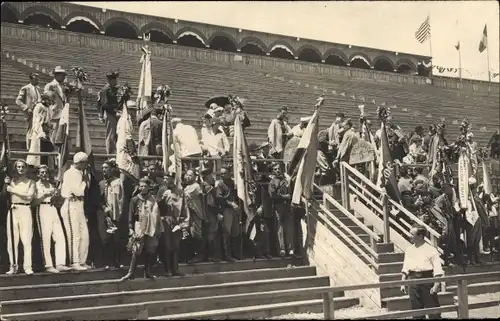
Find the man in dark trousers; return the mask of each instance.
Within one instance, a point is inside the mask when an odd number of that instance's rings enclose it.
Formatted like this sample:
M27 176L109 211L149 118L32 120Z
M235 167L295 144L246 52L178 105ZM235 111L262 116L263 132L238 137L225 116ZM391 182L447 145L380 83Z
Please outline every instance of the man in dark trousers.
M111 72L106 75L108 83L99 93L98 100L98 104L99 118L100 122L105 124L106 128L106 135L105 142L107 154L115 154L116 152L117 130L116 132L118 118L116 114L118 109L118 94L117 79L119 76L119 72Z
M410 231L413 243L405 252L404 261L402 271L402 280L412 279L439 277L444 275L440 259L440 255L436 248L425 242L426 229L423 226L417 225L412 227ZM438 293L440 290L440 282L433 283L410 285L407 290L406 286L401 286L401 292L409 294L411 309L423 309L439 307ZM441 313L429 315L429 319L441 319Z

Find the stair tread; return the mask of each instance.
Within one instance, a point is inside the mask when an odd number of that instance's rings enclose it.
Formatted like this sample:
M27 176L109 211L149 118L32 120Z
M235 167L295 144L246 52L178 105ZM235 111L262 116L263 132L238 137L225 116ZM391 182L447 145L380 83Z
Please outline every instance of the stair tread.
M489 285L496 285L496 284L500 285L500 281L488 281L486 282L474 283L470 283L466 286L469 288L473 288L476 287L480 288ZM450 285L445 287L448 290L456 289L459 287L456 285Z
M389 302L394 301L405 300L409 299L409 295L402 295L400 296L395 296L381 299L382 302ZM444 296L448 295L453 296L454 294L455 293L448 291L444 291L446 292L439 292L438 295L440 296Z
M282 283L297 280L327 279L328 279L328 276L316 276L295 277L274 279L252 280L236 282L231 282L219 284L200 285L183 287L164 288L154 289L147 289L127 291L113 292L91 294L70 296L27 299L2 301L2 305L19 304L28 302L33 303L38 302L38 303L54 301L55 300L66 300L103 297L131 295L136 294L141 294L161 292L169 292L186 291L207 288L215 289L219 288L241 286L265 283Z

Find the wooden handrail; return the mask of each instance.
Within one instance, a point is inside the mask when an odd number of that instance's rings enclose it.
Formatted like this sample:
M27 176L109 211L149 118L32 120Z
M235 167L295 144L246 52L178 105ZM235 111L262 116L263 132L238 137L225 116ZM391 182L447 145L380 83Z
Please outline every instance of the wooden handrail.
M356 170L346 162L342 162L341 165L347 169L349 170L349 172L361 180L373 189L381 193L382 193L382 189L381 188L376 186L376 185L363 175Z
M362 190L364 189L362 185L353 178L351 177L349 177L349 182L354 184L357 187ZM369 193L368 196L372 196L370 198L377 202L379 206L382 206L382 202L380 198L377 197L371 193ZM350 189L354 191L353 187L352 189L351 187ZM366 198L366 195L365 196Z
M415 215L405 208L400 204L391 199L389 199L390 204L392 205L407 215L413 220L420 225L424 226L429 232L432 236L439 238L441 237L441 235L431 227L423 222L422 220L415 216Z
M347 210L331 196L326 193L323 193L323 197L332 204L341 212L355 222L357 226L358 226L363 229L363 231L370 235L372 237L378 240L379 236L374 232L368 228L354 215ZM319 188L319 186L318 186L314 183L315 187ZM344 225L346 224L341 223Z
M350 245L357 250L358 253L360 254L373 265L377 267L377 263L371 258L373 257L378 258L378 253L367 244L356 234L350 229L346 226L325 207L321 204L317 203L318 207L325 213L330 214L327 216L318 211L318 216L324 216L328 218L323 220L332 228ZM368 256L365 252L360 249L358 245L353 242L349 237L336 226L328 220L329 217L331 218L338 224L360 244L370 253L372 257ZM378 234L377 237L378 240Z

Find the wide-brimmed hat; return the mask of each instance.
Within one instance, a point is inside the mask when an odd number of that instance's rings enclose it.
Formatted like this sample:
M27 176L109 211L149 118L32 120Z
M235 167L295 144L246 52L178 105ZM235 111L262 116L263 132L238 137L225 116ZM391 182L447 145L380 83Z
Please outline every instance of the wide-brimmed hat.
M64 69L60 66L56 66L53 71L53 74L67 74L65 70L66 69Z

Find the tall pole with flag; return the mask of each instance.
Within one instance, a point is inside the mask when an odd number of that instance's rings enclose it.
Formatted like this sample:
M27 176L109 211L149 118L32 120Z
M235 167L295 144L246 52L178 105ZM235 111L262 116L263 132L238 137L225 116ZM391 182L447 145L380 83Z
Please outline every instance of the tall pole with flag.
M481 39L479 45L478 49L480 53L481 53L486 50L487 58L488 78L489 82L491 82L491 79L490 68L488 43L487 30L487 25L485 24Z
M458 53L459 65L459 79L462 80L462 71L461 54L461 46L459 36L458 37L457 41L457 45L456 43L455 47ZM458 20L456 21L457 31L458 29ZM461 34L459 32L459 31L458 31L458 35Z

